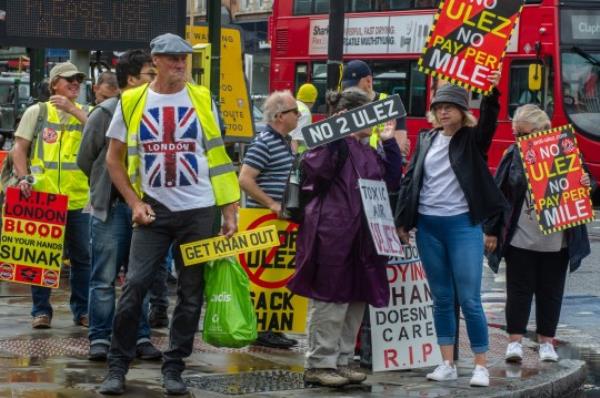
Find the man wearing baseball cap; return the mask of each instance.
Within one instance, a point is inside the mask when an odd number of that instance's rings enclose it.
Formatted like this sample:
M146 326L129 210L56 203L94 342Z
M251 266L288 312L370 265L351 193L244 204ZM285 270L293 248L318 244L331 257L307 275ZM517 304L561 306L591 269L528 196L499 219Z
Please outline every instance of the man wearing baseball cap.
M386 98L389 94L374 92L373 85L373 76L370 68L363 60L352 60L347 63L343 70L342 77L342 89L356 86L366 92L373 102ZM399 118L396 122L396 126L395 137L405 160L408 156L410 151L410 142L407 135L405 118ZM377 148L378 140L378 135L383 129L383 124L373 127L373 134L371 137L371 145Z
M297 127L290 133L292 140L292 150L296 153L302 153L307 149L301 133L301 128L312 123L312 114L310 110L313 106L318 96L318 89L311 83L304 83L299 87L296 97L298 108L300 114Z
M172 243L178 277L177 302L172 317L168 348L163 354L163 384L168 395L184 395L188 390L180 375L186 366L183 359L191 354L203 300L203 266L184 267L179 245L212 237L216 218L223 216L222 234L229 237L237 230L235 207L241 195L234 167L226 153L220 132L217 111L209 91L204 87L186 83L186 61L193 48L178 35L166 33L155 38L150 43L152 60L158 73L152 82L124 92L107 132L110 141L106 159L107 167L113 183L131 209L134 224L127 277L114 319L112 340L108 358L109 371L99 390L101 394L120 395L125 391L125 375L136 354L136 330L141 316L143 300Z
M89 240L89 214L82 212L88 201L88 179L76 164L76 159L82 137L83 126L87 120L88 108L75 102L85 75L69 62L56 64L51 70L49 78L50 101L34 104L26 110L15 134L15 145L12 151L14 162L13 171L18 180L17 185L23 194L28 197L32 190L43 192L69 195L68 212L65 236L65 246L68 251L71 263L70 272L70 285L71 291L70 306L75 324L88 327L88 302L90 267ZM32 327L38 329L50 328L53 312L50 302L51 288L32 286Z

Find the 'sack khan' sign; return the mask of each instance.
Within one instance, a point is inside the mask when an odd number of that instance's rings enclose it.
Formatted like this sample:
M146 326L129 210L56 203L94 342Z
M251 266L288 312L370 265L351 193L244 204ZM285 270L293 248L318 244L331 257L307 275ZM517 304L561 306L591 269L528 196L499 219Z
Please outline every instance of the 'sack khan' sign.
M58 289L62 262L65 226L67 219L68 196L33 191L29 198L24 197L19 188L9 187L6 194L6 200L3 210L2 232L0 247L0 280L9 281Z
M440 7L435 17L435 24L427 40L427 44L419 61L419 70L433 76L440 76L448 80L452 83L479 92L489 92L492 88L486 78L491 72L499 69L511 35L516 24L522 7L522 0L447 0L441 2Z
M540 228L545 235L592 221L594 216L590 196L590 188L582 185L580 181L584 172L580 153L572 125L568 125L545 131L519 137L518 142L520 152L528 182L529 188Z
M253 231L263 229L269 226L276 226L279 246L245 252L238 254L238 260L248 275L251 285L251 297L256 313L258 331L275 331L303 333L306 325L308 301L305 297L297 296L285 286L295 272L296 241L298 225L285 220L278 219L276 214L266 209L250 209L242 208L239 213L239 231Z

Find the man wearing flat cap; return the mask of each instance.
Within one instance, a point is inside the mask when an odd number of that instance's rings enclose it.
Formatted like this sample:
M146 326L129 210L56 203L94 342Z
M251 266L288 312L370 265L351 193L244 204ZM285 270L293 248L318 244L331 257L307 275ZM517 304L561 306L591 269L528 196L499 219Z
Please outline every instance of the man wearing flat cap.
M177 302L172 316L168 349L163 354L163 384L168 394L181 395L188 393L181 374L185 367L183 359L191 354L203 300L203 266L184 267L179 245L209 238L217 234L214 230L215 218L223 216L222 234L228 236L236 232L235 205L239 200L240 192L234 167L226 153L220 131L216 107L208 90L204 87L186 83L186 61L193 48L184 40L175 34L162 34L150 42L152 59L158 73L152 82L124 92L106 134L110 140L106 162L113 183L131 209L134 224L127 277L114 319L112 340L108 358L109 371L99 390L102 394L119 395L125 391L125 375L136 353L136 330L142 310L142 302L172 243L178 273Z
M88 302L90 267L89 240L89 214L82 212L88 201L88 179L76 164L77 155L82 137L83 126L87 120L88 108L75 102L79 94L81 84L85 77L71 62L58 63L51 69L49 79L50 101L35 104L27 109L15 133L15 145L12 151L14 163L13 173L16 177L16 182L22 193L28 197L32 190L50 193L58 193L68 195L68 212L65 236L65 246L68 251L71 263L70 276L70 286L71 290L70 307L73 314L73 320L76 325L88 327ZM50 328L53 312L50 302L51 288L32 286L32 327L38 329Z

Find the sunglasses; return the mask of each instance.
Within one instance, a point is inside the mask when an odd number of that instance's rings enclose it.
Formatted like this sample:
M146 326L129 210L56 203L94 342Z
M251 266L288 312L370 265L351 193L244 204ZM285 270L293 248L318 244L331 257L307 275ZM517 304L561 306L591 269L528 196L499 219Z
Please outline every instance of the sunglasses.
M156 78L157 74L156 72L140 72L140 75L147 75L151 80L152 78L152 80Z
M83 77L80 75L74 75L76 76L64 77L60 77L70 83L76 82L80 83L83 81Z
M298 114L300 113L297 107L296 107L294 108L293 108L280 112L282 115L285 114L292 112L296 115L300 115Z

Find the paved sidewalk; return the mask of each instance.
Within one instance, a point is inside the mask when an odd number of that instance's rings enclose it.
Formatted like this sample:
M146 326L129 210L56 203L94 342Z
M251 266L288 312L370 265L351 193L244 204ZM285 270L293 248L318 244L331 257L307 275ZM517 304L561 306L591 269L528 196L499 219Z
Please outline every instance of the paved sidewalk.
M429 369L377 373L370 376L365 384L340 389L314 388L303 384L302 375L306 338L298 336L301 345L293 350L284 350L249 347L242 349L219 349L201 342L200 334L196 340L194 352L187 362L187 369L184 376L191 387L190 396L211 398L216 397L432 397L566 397L584 382L586 369L582 361L563 360L556 364L540 364L533 343L526 343L524 363L520 366L507 365L503 359L506 342L505 333L495 328L490 328L490 349L489 361L492 385L488 388L472 388L468 386L472 367L472 363L464 326L460 346L459 381L440 383L426 381L424 375ZM55 291L52 298L55 312L51 330L32 330L30 326L30 299L28 287L0 282L0 397L74 397L79 398L100 396L96 390L105 373L105 364L86 360L88 347L87 330L73 325L68 307L68 296L64 290ZM127 393L123 396L151 398L164 396L161 386L159 362L135 361L127 377ZM167 343L167 329L160 329L153 334L153 342L164 350Z

